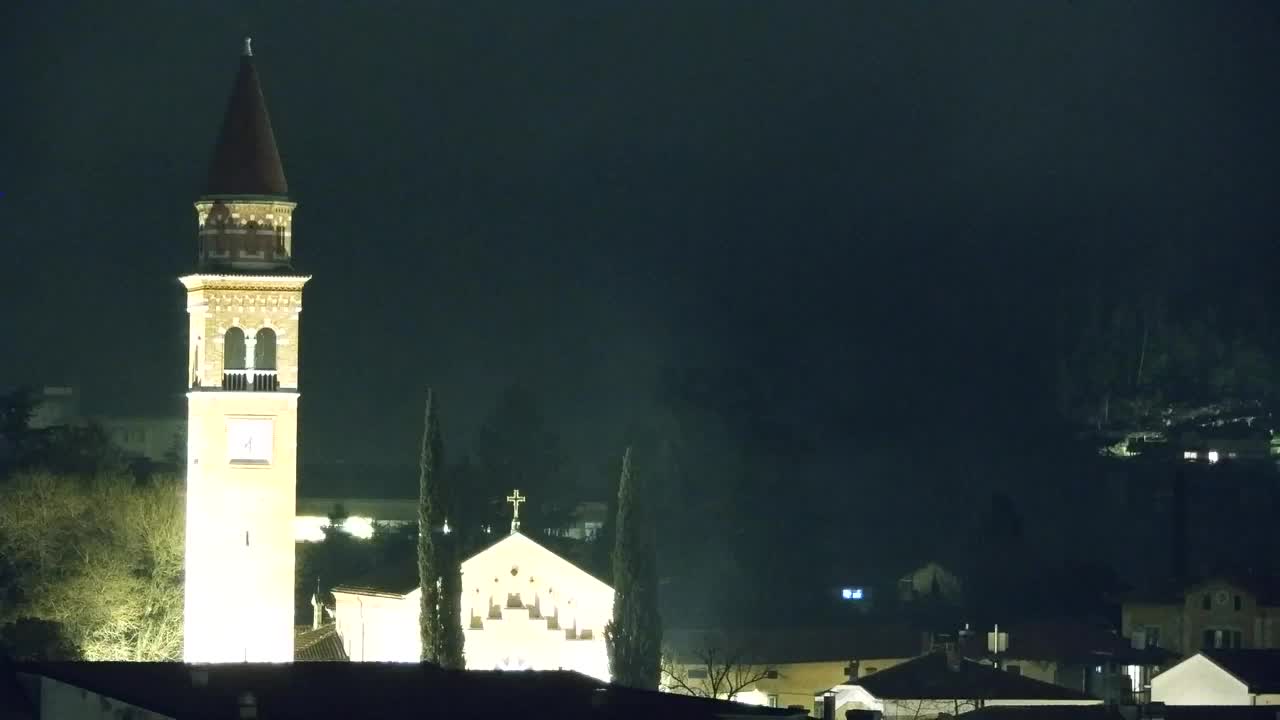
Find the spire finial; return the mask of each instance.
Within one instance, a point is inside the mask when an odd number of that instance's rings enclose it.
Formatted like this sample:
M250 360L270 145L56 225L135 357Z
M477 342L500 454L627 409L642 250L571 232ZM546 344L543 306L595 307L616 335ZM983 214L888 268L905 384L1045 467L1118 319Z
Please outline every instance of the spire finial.
M251 41L251 37L245 37L242 55L246 57L252 57Z

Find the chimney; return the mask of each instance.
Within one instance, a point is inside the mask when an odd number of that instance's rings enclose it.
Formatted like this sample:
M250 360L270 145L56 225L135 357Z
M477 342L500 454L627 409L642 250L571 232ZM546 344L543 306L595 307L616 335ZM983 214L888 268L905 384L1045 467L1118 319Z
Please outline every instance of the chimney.
M835 720L836 701L835 692L828 691L823 695L822 704L822 720Z

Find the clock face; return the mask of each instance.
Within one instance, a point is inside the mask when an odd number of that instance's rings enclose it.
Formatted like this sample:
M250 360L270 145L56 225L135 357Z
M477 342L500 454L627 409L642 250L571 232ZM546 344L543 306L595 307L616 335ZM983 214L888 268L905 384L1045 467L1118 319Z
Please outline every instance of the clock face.
M265 464L271 462L272 456L273 423L272 419L257 418L230 418L227 422L228 460L234 463L248 463Z

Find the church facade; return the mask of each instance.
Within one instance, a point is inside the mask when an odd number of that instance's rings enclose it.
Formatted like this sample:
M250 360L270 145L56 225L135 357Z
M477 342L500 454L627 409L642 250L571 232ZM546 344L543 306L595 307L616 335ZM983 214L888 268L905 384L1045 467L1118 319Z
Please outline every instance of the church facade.
M463 562L460 622L464 628L466 668L474 670L573 670L606 681L610 678L603 631L612 614L613 589L515 529L511 534ZM417 662L420 657L419 615L421 596L416 584L387 582L357 587L345 586L334 589L336 627L348 657L354 661L381 662Z
M310 279L291 269L293 208L247 39L203 194L195 204L198 221L198 260L196 273L180 278L187 291L188 333L188 455L186 491L184 658L189 662L292 662L293 646L297 410L299 398L299 322L304 284Z

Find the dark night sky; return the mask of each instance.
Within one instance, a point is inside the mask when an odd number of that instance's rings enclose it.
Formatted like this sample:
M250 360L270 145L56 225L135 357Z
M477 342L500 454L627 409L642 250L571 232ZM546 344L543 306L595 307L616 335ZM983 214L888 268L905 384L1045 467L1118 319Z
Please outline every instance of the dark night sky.
M516 379L535 387L585 468L616 451L625 422L647 398L655 370L664 364L749 366L771 378L786 406L831 457L862 450L866 416L900 419L907 434L936 431L920 410L979 434L1004 432L1048 411L1044 330L1054 288L1074 281L1065 268L1102 267L1159 245L1212 268L1215 256L1247 264L1274 252L1280 120L1275 84L1280 54L1280 6L1270 2L1029 2L909 3L743 2L99 3L10 3L2 54L7 81L0 217L5 252L0 267L0 380L79 385L89 410L113 414L161 412L181 388L185 326L179 275L193 268L197 197L245 34L250 34L297 210L295 244L299 268L314 274L303 311L303 454L309 460L413 459L422 387L430 382L442 392L451 443L462 446L501 388Z

